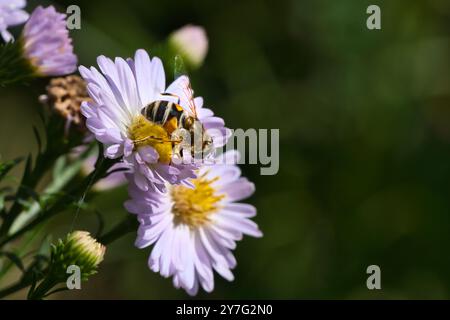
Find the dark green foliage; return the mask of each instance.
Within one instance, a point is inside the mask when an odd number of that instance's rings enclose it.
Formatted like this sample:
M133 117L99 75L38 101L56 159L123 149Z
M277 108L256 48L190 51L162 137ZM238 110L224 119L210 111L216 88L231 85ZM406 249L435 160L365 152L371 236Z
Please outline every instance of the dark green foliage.
M23 160L23 158L18 158L11 161L1 162L0 163L0 182L8 173L8 172Z
M4 256L6 257L23 272L25 272L25 269L22 261L15 253L6 251L0 251L0 257Z
M24 55L23 50L23 41L20 39L14 42L9 42L0 46L0 87L20 82L27 82L31 79L36 76L36 72L34 68Z

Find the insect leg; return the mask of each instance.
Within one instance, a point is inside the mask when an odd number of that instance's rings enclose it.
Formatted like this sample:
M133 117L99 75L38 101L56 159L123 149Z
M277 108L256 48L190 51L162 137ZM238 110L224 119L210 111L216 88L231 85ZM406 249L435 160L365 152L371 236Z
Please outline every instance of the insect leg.
M180 140L165 139L161 138L152 136L148 136L140 139L134 140L132 141L137 143L142 142L149 140L155 140L162 143L179 143L182 141Z

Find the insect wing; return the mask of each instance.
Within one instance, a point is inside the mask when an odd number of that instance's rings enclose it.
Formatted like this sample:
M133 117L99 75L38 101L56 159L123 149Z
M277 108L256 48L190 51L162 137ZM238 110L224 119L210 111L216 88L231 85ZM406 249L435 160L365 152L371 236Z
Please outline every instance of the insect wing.
M192 90L189 78L185 75L183 75L178 78L171 84L167 90L167 92L175 96L179 97L181 106L193 116L197 119L197 113L196 106L194 100L194 91Z

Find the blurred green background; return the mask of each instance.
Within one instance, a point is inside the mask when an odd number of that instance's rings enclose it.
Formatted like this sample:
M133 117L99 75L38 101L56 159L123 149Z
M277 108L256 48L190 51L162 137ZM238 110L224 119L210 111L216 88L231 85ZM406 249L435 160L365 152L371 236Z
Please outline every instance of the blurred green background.
M196 93L204 97L208 106L225 119L229 128L280 128L280 170L276 176L261 176L257 165L243 166L243 174L256 183L257 191L249 201L258 208L257 222L265 234L262 239L244 238L235 251L238 263L232 284L216 276L216 290L211 294L199 293L198 298L322 298L333 299L450 298L450 256L447 251L450 240L450 2L446 0L415 1L317 0L266 1L262 0L222 1L111 1L107 0L83 1L54 1L63 11L70 4L80 5L82 13L82 30L71 32L81 65L94 65L98 55L131 57L138 47L150 50L174 30L188 23L204 25L209 37L210 50L203 67L191 75ZM83 286L82 290L63 293L58 298L152 299L188 297L184 292L173 288L171 281L151 272L146 266L150 248L140 250L133 247L134 233L109 245L100 273ZM44 79L26 87L20 86L0 88L0 151L3 159L10 159L36 149L31 125L39 123L36 110L41 107L36 99L47 83ZM127 197L124 187L99 196L93 205L104 215L108 228L127 215L121 204ZM371 4L380 5L382 14L382 30L371 31L366 28L366 7ZM366 267L373 264L381 266L382 290L369 291L366 287ZM55 219L49 228L56 238L68 232L75 212L70 211ZM97 221L92 213L82 211L75 225L95 232ZM28 12L38 3L45 1L29 1Z

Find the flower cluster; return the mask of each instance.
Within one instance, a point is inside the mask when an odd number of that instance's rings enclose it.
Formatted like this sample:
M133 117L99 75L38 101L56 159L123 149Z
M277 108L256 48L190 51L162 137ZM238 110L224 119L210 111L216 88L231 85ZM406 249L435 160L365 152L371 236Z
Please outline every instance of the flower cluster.
M89 181L87 189L93 184L96 191L103 191L128 182L129 198L123 206L135 216L139 224L135 246L139 248L153 247L148 262L149 268L165 277L172 277L174 286L182 289L194 296L200 288L210 293L214 287L214 271L229 281L233 280L232 269L237 265L232 251L243 236L261 237L262 233L251 219L257 213L252 205L238 202L254 194L255 185L243 177L236 163L239 157L238 151L230 151L218 157L218 151L225 146L232 133L225 125L225 121L204 105L203 98L194 94L189 77L183 74L167 84L162 59L151 56L143 49L136 50L133 58L110 58L100 55L97 59L97 67L78 66L79 75L73 74L77 69L77 60L66 25L66 16L56 11L54 7L37 7L30 17L21 9L26 5L24 0L0 0L0 31L7 44L1 48L7 54L0 54L0 84L12 82L8 77L18 71L29 72L25 79L44 76L57 77L50 80L46 94L39 99L66 121L65 131L70 130L70 123L77 127L84 143L74 149L70 145L72 159L81 154L87 155L95 139L103 152L98 159L89 156L80 170L92 171L92 180L104 159L110 167L102 167L100 175L109 177L101 181ZM85 232L74 232L53 247L50 271L59 266L58 273L69 265L74 263L81 264L85 278L96 271L106 249ZM208 50L208 40L203 28L189 25L171 34L167 45L194 70L202 64ZM31 296L41 299L55 283L52 272ZM27 21L18 41L13 43L7 28Z
M129 212L136 214L140 225L135 246L142 248L155 244L149 259L149 268L165 277L173 276L174 287L185 289L189 294L196 294L200 286L209 293L214 288L213 269L230 282L234 278L230 270L236 266L236 260L231 252L244 234L257 237L262 235L255 223L250 220L256 213L256 209L250 205L234 202L249 197L254 191L254 185L244 178L236 164L237 152L228 152L218 160L210 157L199 162L190 157L190 161L175 162L177 154L173 151L177 143L166 124L173 111L169 108L181 108L180 113L196 118L207 135L211 137L213 150L225 145L230 136L230 131L224 125L223 119L216 117L210 109L204 107L202 97L194 97L188 78L184 75L178 78L166 88L165 74L161 60L155 56L152 60L146 51L138 50L133 59L116 58L112 60L101 55L97 60L100 71L93 67L80 67L80 73L87 83L87 89L92 101L84 101L81 108L86 120L86 126L104 146L104 156L108 158L121 158L129 169L126 175L129 185L130 200L124 205ZM159 123L153 118L148 117L147 109L156 103L161 107L164 120ZM153 108L153 116L160 110ZM175 123L182 120L173 116Z
M173 153L171 137L161 125L154 125L142 114L142 110L153 102L166 99L167 95L171 96L180 97L180 105L184 111L189 112L189 98L182 99L184 94L182 90L186 87L187 77L181 76L165 89L165 74L161 60L157 57L151 59L145 50L138 50L133 59L116 58L114 61L101 55L97 60L101 73L94 66L89 69L83 66L79 69L82 76L86 81L89 94L93 101L82 103L82 111L86 119L87 128L94 134L97 140L104 144L104 156L108 158L122 158L131 168L133 182L144 191L166 191L166 182L173 184L189 184L189 178L195 178L195 171L199 168L194 163L184 164L177 164L172 157ZM196 112L201 123L213 139L215 147L223 146L230 135L230 131L224 127L224 121L220 118L214 116L211 110L203 107L203 98L192 98L196 106Z

